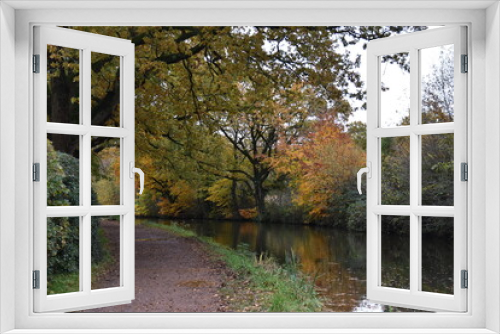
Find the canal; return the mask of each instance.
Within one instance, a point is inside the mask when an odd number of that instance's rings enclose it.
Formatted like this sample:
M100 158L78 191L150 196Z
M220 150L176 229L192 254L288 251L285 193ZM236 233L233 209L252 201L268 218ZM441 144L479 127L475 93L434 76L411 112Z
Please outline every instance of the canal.
M315 280L317 291L324 300L325 311L338 312L366 312L413 311L371 303L366 298L366 232L353 232L330 227L301 225L261 224L252 222L196 220L136 219L136 223L148 221L167 225L176 224L201 236L211 237L218 243L232 248L245 247L258 255L263 254L274 258L281 263L285 263L292 258L298 261L302 272ZM425 277L423 284L436 292L449 292L453 285L452 271L453 267L453 243L444 236L426 243L426 252L422 255L426 265L425 271L431 273ZM408 236L400 235L384 235L383 239L386 246L382 251L383 265L383 280L390 281L396 286L401 282L409 281L409 253Z

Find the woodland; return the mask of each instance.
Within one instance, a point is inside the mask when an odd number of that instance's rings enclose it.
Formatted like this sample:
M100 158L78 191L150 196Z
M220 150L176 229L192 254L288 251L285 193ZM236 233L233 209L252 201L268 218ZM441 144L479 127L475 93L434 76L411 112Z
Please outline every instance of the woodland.
M357 45L365 49L368 41L397 34L423 30L427 27L346 27L276 27L272 26L192 27L70 27L79 30L132 40L135 45L135 91L136 165L146 173L145 193L136 199L137 216L180 218L250 220L268 223L317 224L364 230L366 217L365 195L357 194L355 178L358 169L364 167L366 158L366 125L361 121L351 122L350 117L357 108L365 109L366 87L359 73L361 56L350 51L350 46ZM52 46L48 50L48 122L78 123L79 55L76 50ZM423 201L437 205L452 205L453 176L453 135L425 136L422 162L423 182ZM92 125L120 126L120 63L117 57L92 52ZM409 146L408 137L382 139L382 179L384 204L409 204ZM49 154L54 156L49 171L52 184L49 188L49 202L67 201L56 205L70 205L69 193L78 193L78 182L71 181L79 154L78 137L48 135ZM119 143L110 139L94 137L92 141L93 204L116 204L119 199ZM422 88L422 116L425 122L453 122L453 94L448 94L453 87L453 67L450 55L442 52L439 63ZM410 71L410 59L401 55L388 55L381 60Z

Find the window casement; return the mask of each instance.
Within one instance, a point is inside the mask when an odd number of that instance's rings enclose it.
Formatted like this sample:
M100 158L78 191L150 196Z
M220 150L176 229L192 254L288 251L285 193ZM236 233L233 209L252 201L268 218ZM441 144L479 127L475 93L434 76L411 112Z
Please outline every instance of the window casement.
M134 200L134 121L134 46L130 41L70 30L62 28L39 26L34 29L34 119L34 163L36 175L34 185L34 273L36 279L34 292L34 312L70 311L129 302L134 298ZM92 221L103 216L112 216L117 223L120 236L120 281L118 286L93 290L91 285L92 267ZM97 117L92 117L92 94L93 72L91 66L91 57L97 53L117 57L116 70L120 79L120 87L116 87L119 103L118 126L103 126L94 122ZM55 48L75 57L71 64L77 68L78 88L74 93L76 101L75 116L70 120L71 107L66 107L64 116L48 118L47 105L53 102L47 100L48 90L56 84L49 85L54 70L50 65L48 48ZM91 144L93 140L113 143L118 173L120 198L100 205L91 198L94 184L92 178L92 149ZM58 187L58 183L53 181L58 168L53 166L57 158L56 153L48 154L49 140L67 143L74 142L77 165L77 186L64 196L53 195L49 198L49 188ZM57 261L74 262L78 269L77 288L63 293L49 293L48 288L51 267L48 262L59 256ZM59 243L74 243L73 247L79 249L73 257L67 254L59 255L57 249ZM69 229L75 229L80 238L67 237Z
M367 162L369 170L367 185L367 298L385 304L432 310L467 311L467 293L461 277L467 269L467 183L461 174L462 164L467 164L466 112L467 106L467 74L462 63L467 53L466 42L466 28L457 26L436 29L372 41L368 44L367 133ZM424 224L448 225L453 234L453 289L446 294L425 290L423 282L425 244L423 240ZM382 57L396 54L401 54L409 58L410 74L408 80L409 108L403 107L408 113L398 127L388 120L397 107L394 101L383 101L383 80L391 80L383 77ZM408 249L402 251L409 259L409 268L398 268L406 279L397 286L388 279L383 266L384 246L383 232L387 224L399 224L410 231ZM432 155L447 157L450 152L440 152L440 150L452 151L452 165L449 175L451 180L441 180L453 185L453 189L446 189L442 195L451 206L445 206L428 201L423 193L423 186L427 173L423 173L423 160ZM384 190L383 168L390 169L397 166L383 166L382 156L385 142L393 140L400 142L400 147L407 151L403 160L392 160L406 170L409 179L403 181L401 198L383 198L389 195ZM424 65L439 64L440 56L453 61L448 68L441 63L440 91L433 86L443 105L439 109L442 117L429 119L425 106L424 88L425 84ZM438 161L432 168L438 168L450 161ZM452 144L440 146L444 141ZM442 109L448 109L444 116ZM430 149L429 145L437 146Z
M245 328L304 328L303 333L313 328L352 328L362 328L366 332L370 332L369 328L386 328L388 332L406 332L405 328L420 328L421 333L427 332L426 328L470 328L466 332L487 333L486 326L495 328L493 319L488 326L484 300L494 298L485 293L484 283L496 275L485 276L484 258L490 259L491 242L485 245L485 233L484 206L484 174L475 162L484 162L483 149L486 123L482 121L469 122L472 116L482 119L490 112L484 106L485 96L496 97L485 84L488 73L481 72L484 65L484 40L492 32L484 30L484 21L497 24L499 19L490 15L487 19L485 6L469 5L477 9L437 9L433 8L377 10L359 8L355 10L336 9L288 10L284 13L277 9L248 11L236 8L214 12L214 20L208 19L206 8L190 9L190 15L186 15L186 11L173 8L149 10L129 10L123 9L105 10L94 8L87 3L88 9L42 10L17 10L15 27L16 37L16 123L16 168L16 184L20 187L16 196L16 237L15 257L16 293L15 326L20 333L25 329L33 332L40 328L70 331L86 328L90 331L139 328L196 328L201 333L204 329ZM200 314L65 314L54 312L36 312L31 285L31 273L35 267L31 257L35 250L31 241L34 231L32 206L33 184L24 178L31 173L33 151L32 142L27 139L33 131L33 100L25 97L31 96L32 79L31 68L26 66L32 62L32 27L41 24L68 26L75 25L167 25L177 24L188 25L213 24L234 25L248 23L267 25L278 24L310 25L313 19L317 25L380 25L433 25L437 24L450 25L462 24L474 28L468 30L469 71L475 75L468 75L466 81L470 89L464 96L469 113L463 124L470 135L467 139L468 160L460 161L455 160L455 172L457 163L469 161L469 176L469 184L454 182L467 188L466 195L476 195L465 207L464 225L467 233L467 241L463 247L468 251L465 267L454 265L454 270L469 269L469 289L459 290L468 297L461 300L466 306L465 312L439 313L369 315L365 314L284 314L268 315L248 314L244 315ZM433 208L432 216L452 215L456 218L459 213L445 209L446 213L436 214L439 209ZM418 216L418 212L401 213L405 208L395 208L391 214ZM121 164L124 177L128 170L127 161ZM497 45L496 39L489 38L486 45ZM499 86L496 77L492 77L493 87ZM488 240L493 238L498 244L498 238L493 234L489 234ZM378 210L374 215L390 214ZM486 58L495 59L488 50ZM494 267L487 261L492 275ZM442 5L446 8L462 4ZM390 302L386 295L379 298ZM41 143L45 144L47 138L45 134ZM418 135L410 132L407 136ZM385 137L378 133L378 138ZM42 210L47 210L46 203ZM465 218L470 221L465 225Z

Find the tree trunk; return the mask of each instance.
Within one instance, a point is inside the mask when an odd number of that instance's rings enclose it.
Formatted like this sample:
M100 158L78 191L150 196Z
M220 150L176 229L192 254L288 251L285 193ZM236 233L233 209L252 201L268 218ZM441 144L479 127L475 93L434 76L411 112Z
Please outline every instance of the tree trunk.
M264 188L263 185L264 180L261 176L260 173L256 173L254 180L254 193L255 203L257 210L257 215L256 220L260 222L264 220L266 212L265 201L265 197L266 193Z
M241 219L241 216L239 211L239 207L237 195L237 182L234 180L232 180L231 189L231 203L232 217L235 219Z
M60 76L52 77L50 81L50 96L47 101L48 103L48 114L50 122L78 124L78 120L72 119L73 118L78 117L78 105L73 104L70 98L76 97L74 88L75 84L71 82L68 82L68 79L63 72ZM79 140L78 136L60 135L51 135L49 136L56 151L64 152L78 158L78 150Z

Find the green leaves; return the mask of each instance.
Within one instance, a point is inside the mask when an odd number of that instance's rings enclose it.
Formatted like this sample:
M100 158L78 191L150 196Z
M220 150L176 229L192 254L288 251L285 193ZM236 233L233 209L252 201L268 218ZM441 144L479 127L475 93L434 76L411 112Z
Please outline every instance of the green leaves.
M78 273L79 268L79 253L80 217L53 217L47 219L47 272L49 285L54 275ZM79 161L72 156L54 149L50 140L47 140L47 206L58 206L79 205ZM92 247L92 258L94 263L100 261L102 245L100 245L97 236L97 227L99 223L97 218L93 217L91 223L93 227L91 239ZM58 289L58 293L69 292ZM49 293L53 290L49 287Z

